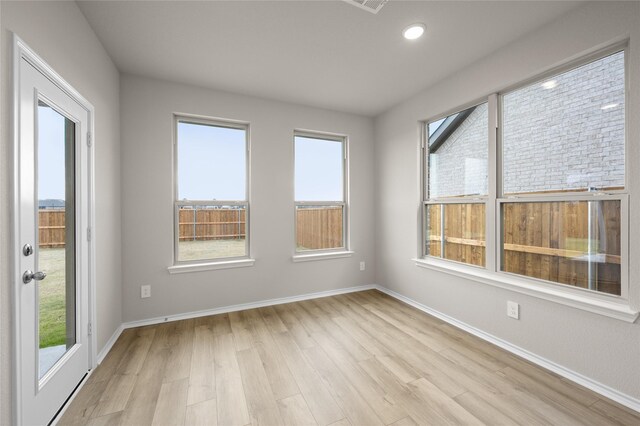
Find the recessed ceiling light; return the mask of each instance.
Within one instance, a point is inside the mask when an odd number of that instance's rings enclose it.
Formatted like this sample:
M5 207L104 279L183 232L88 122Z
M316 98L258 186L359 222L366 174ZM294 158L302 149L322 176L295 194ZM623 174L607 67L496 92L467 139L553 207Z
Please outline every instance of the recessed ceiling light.
M425 30L425 25L421 23L418 23L410 25L403 30L403 37L409 40L414 40L420 38L423 34Z
M548 80L541 84L541 86L542 88L547 90L555 88L558 85L556 80Z
M601 107L601 110L607 110L612 109L618 106L618 103L610 103L612 104L608 104Z

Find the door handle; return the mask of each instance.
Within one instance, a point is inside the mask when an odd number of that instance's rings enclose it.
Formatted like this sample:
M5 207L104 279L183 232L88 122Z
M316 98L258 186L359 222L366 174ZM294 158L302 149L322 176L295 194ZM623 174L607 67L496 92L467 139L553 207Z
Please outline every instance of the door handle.
M46 278L46 273L44 272L35 272L35 273L30 270L28 270L24 272L23 277L23 283L26 284L30 283L33 280L40 281Z

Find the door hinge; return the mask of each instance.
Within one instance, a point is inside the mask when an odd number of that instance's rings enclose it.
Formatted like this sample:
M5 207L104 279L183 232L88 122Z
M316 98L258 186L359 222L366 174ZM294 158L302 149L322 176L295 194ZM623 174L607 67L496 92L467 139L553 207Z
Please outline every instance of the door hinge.
M88 227L87 230L87 241L91 241L91 227Z
M90 321L88 324L88 335L91 336L92 334L92 324Z
M87 146L90 147L92 146L92 136L91 132L87 132Z

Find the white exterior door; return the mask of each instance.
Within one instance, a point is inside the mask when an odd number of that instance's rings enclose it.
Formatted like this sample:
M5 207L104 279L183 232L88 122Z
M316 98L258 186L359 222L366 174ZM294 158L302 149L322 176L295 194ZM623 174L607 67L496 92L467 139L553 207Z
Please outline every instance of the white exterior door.
M90 112L25 57L18 56L16 70L16 176L15 237L16 355L17 421L26 425L49 424L90 369L89 282L89 175L88 136Z

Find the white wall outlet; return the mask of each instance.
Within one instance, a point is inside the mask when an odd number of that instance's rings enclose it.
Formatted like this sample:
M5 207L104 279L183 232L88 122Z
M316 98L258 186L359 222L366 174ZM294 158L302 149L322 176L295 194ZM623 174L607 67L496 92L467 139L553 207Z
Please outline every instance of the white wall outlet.
M366 268L365 261L361 261L360 264L360 271L364 271Z
M151 286L149 285L144 285L142 286L141 287L141 298L147 298L151 297Z
M518 319L519 319L519 304L515 302L511 301L507 301L507 316L511 318Z

